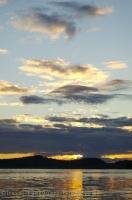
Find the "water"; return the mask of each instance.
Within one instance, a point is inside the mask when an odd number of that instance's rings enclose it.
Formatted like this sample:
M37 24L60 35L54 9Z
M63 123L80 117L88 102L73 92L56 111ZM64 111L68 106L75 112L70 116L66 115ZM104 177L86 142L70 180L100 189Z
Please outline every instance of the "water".
M64 200L107 200L132 200L132 170L62 170L64 169L52 170L44 169L42 170L0 170L0 199L3 200L9 199L14 200Z

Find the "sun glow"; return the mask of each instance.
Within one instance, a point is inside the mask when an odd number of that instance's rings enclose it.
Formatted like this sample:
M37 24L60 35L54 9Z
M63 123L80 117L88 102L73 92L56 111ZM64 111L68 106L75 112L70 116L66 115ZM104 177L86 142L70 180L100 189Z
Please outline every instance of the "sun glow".
M127 159L128 160L132 160L132 153L121 153L119 154L110 154L106 155L108 154L102 156L102 158L107 159L114 160L118 159L116 160L122 160Z
M120 128L123 130L125 130L129 132L132 132L132 126L124 126Z
M81 127L94 128L102 128L106 126L95 123L85 123L72 121L70 122L63 123L67 126L77 127Z
M84 156L80 154L66 154L64 155L60 155L48 156L48 158L57 160L61 160L68 161L80 159Z
M0 153L0 159L9 159L22 158L27 157L34 156L34 153Z

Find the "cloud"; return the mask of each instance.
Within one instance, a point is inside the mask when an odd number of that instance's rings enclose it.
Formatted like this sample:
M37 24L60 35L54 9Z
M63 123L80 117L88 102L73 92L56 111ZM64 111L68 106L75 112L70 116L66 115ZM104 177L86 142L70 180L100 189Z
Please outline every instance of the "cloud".
M103 63L105 64L107 68L111 69L116 70L124 69L128 67L127 64L127 63L120 61L111 61Z
M59 15L55 14L51 14L51 15L40 12L42 11L37 12L35 11L26 15L20 16L22 17L17 17L13 19L12 23L14 27L25 31L42 33L43 34L47 34L50 38L55 39L56 39L62 34L63 34L68 38L69 38L75 35L76 31L76 27L73 22L72 22L69 20L67 20L63 17Z
M104 82L100 84L96 84L94 87L90 86L80 85L73 85L75 84L69 85L71 84L65 85L54 90L49 93L57 95L60 95L58 94L70 95L74 93L75 94L81 94L98 93L102 91L108 91L106 92L113 91L128 89L132 87L132 81L128 80L118 79L114 79L112 80L107 80Z
M21 87L12 83L6 81L0 80L0 95L18 95L19 93L19 95L29 92L29 89L24 87Z
M39 125L41 127L53 127L53 123L47 119L43 117L30 115L29 114L26 114L22 115L16 115L13 119L17 122L15 123L24 124L37 125L37 126Z
M95 87L90 87L82 85L67 85L60 87L52 91L51 94L57 94L55 95L59 94L68 95L72 95L73 93L76 94L83 93L87 93L98 92L98 89Z
M101 104L105 103L110 100L116 97L116 95L112 94L96 94L82 95L78 95L74 94L72 95L68 95L63 98L66 98L68 100L69 98L72 102L76 102L81 103L79 102L90 104Z
M131 151L132 149L131 142L132 138L132 134L128 133L128 131L119 129L117 127L111 127L111 122L116 125L117 122L124 123L124 121L130 120L125 117L121 118L110 119L106 119L107 120L106 127L99 128L95 127L90 128L85 126L86 125L80 127L74 124L74 126L68 125L59 122L63 126L59 126L47 127L45 126L42 119L37 117L29 116L25 117L23 122L22 117L18 118L21 120L6 119L0 120L0 133L1 137L0 144L0 151L3 152L45 152L49 153L68 152L72 151L73 152L80 152L88 156L97 156L116 153ZM105 122L105 119L90 118L85 118L85 123L98 122L98 120ZM84 121L84 118L81 118L77 121ZM53 123L56 121L54 120L51 122ZM52 145L52 150L50 149Z
M40 97L35 95L31 95L29 96L21 96L20 99L23 104L42 104L46 102L48 101L44 101L46 100L42 97Z
M132 81L128 80L118 79L112 79L114 80L110 80L105 82L99 86L100 91L101 90L110 91L122 90L131 88L132 84Z
M115 98L124 98L131 99L131 95L127 94L123 94L111 93L109 92L113 91L111 92L115 91L129 88L129 84L131 87L131 82L127 81L128 80L114 79L115 80L108 81L100 85L96 85L96 87L82 85L70 84L62 86L52 90L49 92L45 93L45 96L31 95L22 96L20 97L20 101L24 104L45 104L56 103L59 105L71 103L84 103L93 105L102 104L107 102Z
M0 128L1 132L3 130L12 130L17 128L17 125L16 120L12 119L0 119Z
M108 81L100 86L100 85L97 87L93 87L81 85L66 85L55 89L46 94L45 93L45 97L41 96L34 95L22 96L20 97L20 101L24 104L43 104L56 103L60 105L70 103L74 103L72 102L79 103L84 103L93 105L102 104L107 102L115 98L123 98L121 97L131 98L131 96L129 95L124 94L108 93L110 91L114 91L124 89L126 89L128 85L127 85L129 82L117 79L117 80ZM102 91L105 91L105 93L102 93Z
M2 106L7 106L10 107L8 106L13 107L19 106L19 107L24 105L20 102L4 102L6 101L2 102L0 100L0 106L4 107Z
M4 55L8 54L8 50L3 48L0 48L0 55Z
M93 117L89 118L85 117L86 118L77 117L55 116L50 116L52 117L47 117L47 121L48 120L54 124L52 125L58 127L63 128L61 127L65 128L70 126L73 127L91 128L100 129L106 128L109 129L116 129L125 130L124 134L125 133L132 133L132 118L125 117L109 118L109 116Z
M31 95L27 96L22 96L20 97L20 101L24 104L45 104L52 103L56 103L60 105L64 103L64 101L62 100L51 98L46 97L46 98L35 95Z
M24 71L27 75L32 75L37 76L43 78L48 81L52 81L59 82L62 84L64 81L64 85L67 82L72 83L72 82L81 84L79 83L91 84L89 85L96 83L104 81L107 79L107 75L105 72L98 69L92 65L91 64L79 65L71 64L61 59L53 60L47 60L31 59L27 59L20 68L20 70Z
M93 5L87 4L83 4L71 1L72 2L47 2L46 4L47 8L38 8L32 9L27 12L24 11L25 14L21 15L18 15L12 19L12 24L15 28L26 31L30 32L34 32L48 35L51 39L58 39L61 35L65 38L71 38L77 34L81 29L82 23L80 23L82 19L88 17L103 16L111 14L114 10L110 7L100 7ZM98 30L94 28L92 31L96 31ZM58 6L61 7L58 12Z
M38 96L30 95L32 96L22 96L20 97L20 101L24 104L44 104L57 103L58 105L74 103L80 103L93 104L93 105L106 103L108 101L116 97L116 95L111 94L96 94L82 95L84 94L76 95L78 94L64 95L62 94L58 96L54 96L54 98L45 98Z
M125 133L132 133L132 118L125 117L109 118L109 116L96 117L86 118L88 117L83 118L79 117L71 117L63 116L65 117L57 116L50 116L52 117L47 117L47 121L48 120L53 123L54 127L56 124L56 127L61 127L65 128L70 126L75 127L92 128L98 129L101 128L106 128L107 126L107 129L116 129L125 130Z
M0 6L6 5L9 1L10 0L0 0Z
M64 9L67 9L73 12L75 12L75 14L76 14L80 17L95 16L103 16L111 14L113 11L114 10L110 7L99 7L94 5L79 3L81 2L69 1L63 1L65 2L60 1L56 2L52 1L51 4L61 7Z
M66 85L62 87L56 89L49 93L52 95L59 98L64 99L68 102L68 101L80 103L81 102L91 104L101 104L106 102L116 97L118 95L114 94L103 94L99 93L99 92L98 88L94 87L90 87L81 85Z

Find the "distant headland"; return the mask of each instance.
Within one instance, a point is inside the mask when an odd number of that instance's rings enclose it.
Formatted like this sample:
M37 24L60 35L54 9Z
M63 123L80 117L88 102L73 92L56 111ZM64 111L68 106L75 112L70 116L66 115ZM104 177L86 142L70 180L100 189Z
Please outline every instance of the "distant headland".
M88 158L84 157L79 159L73 160L58 160L46 157L44 157L40 155L36 155L32 156L20 158L8 159L0 159L0 169L132 169L132 160L122 160L114 162L107 162L99 158Z

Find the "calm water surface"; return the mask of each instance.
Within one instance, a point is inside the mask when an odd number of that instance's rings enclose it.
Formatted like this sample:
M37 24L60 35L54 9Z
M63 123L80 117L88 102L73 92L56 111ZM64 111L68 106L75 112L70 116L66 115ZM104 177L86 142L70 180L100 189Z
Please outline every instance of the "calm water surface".
M44 170L0 170L0 199L3 200L9 199L16 200L49 200L92 200L132 200L132 170L59 170L61 169L55 170L48 170L42 169Z

